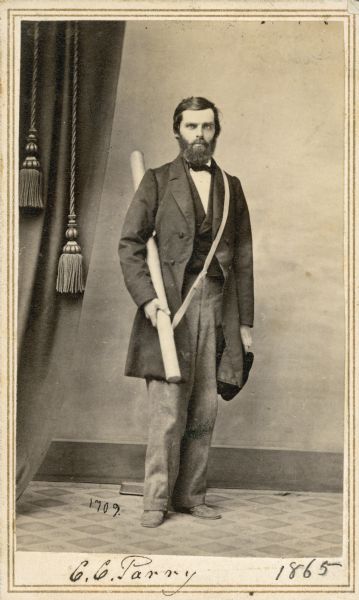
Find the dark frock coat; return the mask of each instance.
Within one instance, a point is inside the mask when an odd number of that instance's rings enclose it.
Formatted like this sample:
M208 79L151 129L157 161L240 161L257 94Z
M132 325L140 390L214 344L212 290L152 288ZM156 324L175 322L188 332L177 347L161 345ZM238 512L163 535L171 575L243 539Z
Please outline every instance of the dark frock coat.
M195 231L195 217L192 195L183 160L180 154L174 161L157 168L146 171L125 218L119 248L120 260L126 286L138 307L131 334L125 370L125 375L144 378L165 379L165 375L157 332L145 315L142 305L156 297L146 262L146 242L155 230L164 285L172 318L182 303L182 288L186 266L192 254ZM240 182L236 177L228 176L230 192L230 203L227 221L216 255L224 276L222 322L225 344L217 375L220 381L241 387L243 372L243 350L240 332L240 324L253 326L253 272L251 228L247 205ZM175 330L175 342L183 382L189 379L191 359L188 343L188 328L185 316ZM224 199L224 185L221 171L217 168L214 175L213 194L213 216L212 227L213 239L221 223Z

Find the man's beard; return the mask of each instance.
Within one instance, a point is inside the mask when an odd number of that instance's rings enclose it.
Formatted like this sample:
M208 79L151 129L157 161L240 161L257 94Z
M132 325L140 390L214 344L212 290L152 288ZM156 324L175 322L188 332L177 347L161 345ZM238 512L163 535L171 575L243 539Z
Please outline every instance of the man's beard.
M197 140L192 143L188 143L180 134L178 140L184 159L188 162L198 166L201 166L205 164L209 161L213 154L216 146L216 137L211 142L207 142L202 139Z

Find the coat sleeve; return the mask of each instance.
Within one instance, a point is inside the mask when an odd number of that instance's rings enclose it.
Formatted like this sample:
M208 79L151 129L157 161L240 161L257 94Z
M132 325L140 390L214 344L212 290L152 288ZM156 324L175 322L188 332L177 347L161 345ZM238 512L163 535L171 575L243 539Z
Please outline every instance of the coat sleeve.
M119 246L119 255L125 284L134 302L140 307L157 296L153 286L146 260L146 244L154 230L158 199L156 180L153 171L147 170L138 188L126 214L122 230Z
M250 218L247 204L240 181L234 177L236 204L236 235L234 259L233 265L236 281L239 305L240 323L252 327L254 318L254 288L253 267L252 236Z

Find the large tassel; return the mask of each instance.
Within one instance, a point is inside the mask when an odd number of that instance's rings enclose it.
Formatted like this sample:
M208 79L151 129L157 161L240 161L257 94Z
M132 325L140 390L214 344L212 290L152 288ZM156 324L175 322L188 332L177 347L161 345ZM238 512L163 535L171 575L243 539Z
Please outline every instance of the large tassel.
M25 150L26 156L19 174L19 203L20 207L40 209L43 208L42 189L42 175L40 167L39 154L36 125L36 110L38 74L39 34L39 23L35 21L34 26L33 68L32 79L31 112L30 127Z
M63 251L59 259L56 286L57 291L61 293L70 293L74 294L83 292L85 288L83 273L83 262L81 252L81 248L77 242L78 232L76 221L75 206L75 182L76 160L77 110L78 80L78 24L75 22L74 45L73 86L72 111L71 163L70 182L70 213L68 217L68 224L65 236L68 241L63 248Z
M20 207L43 208L42 193L42 174L40 170L40 163L37 157L38 151L36 131L31 129L27 138L26 152L28 155L25 159L19 174L19 203Z
M69 215L69 220L67 229L65 235L68 241L63 248L63 252L59 259L56 287L57 291L61 293L79 293L83 292L85 288L84 284L82 262L81 248L76 241L78 234L75 215Z

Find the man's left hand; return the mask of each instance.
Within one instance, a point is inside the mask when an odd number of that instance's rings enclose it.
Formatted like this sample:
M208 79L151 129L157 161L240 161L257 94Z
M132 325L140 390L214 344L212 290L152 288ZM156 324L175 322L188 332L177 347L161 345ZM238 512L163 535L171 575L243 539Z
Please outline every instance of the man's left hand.
M249 326L245 325L241 325L240 328L241 337L244 348L246 353L250 350L252 343L252 338L251 329Z

